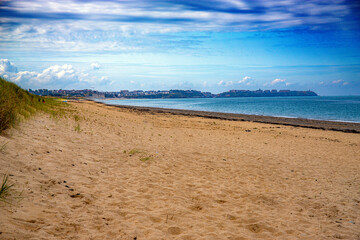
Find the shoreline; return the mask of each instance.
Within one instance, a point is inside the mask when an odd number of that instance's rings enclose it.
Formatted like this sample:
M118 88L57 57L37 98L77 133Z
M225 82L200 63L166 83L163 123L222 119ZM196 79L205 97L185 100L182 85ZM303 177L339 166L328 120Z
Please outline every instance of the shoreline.
M274 124L297 127L337 131L349 133L360 133L360 123L348 122L337 121L319 120L299 118L278 117L270 116L253 115L243 114L228 113L216 112L205 111L191 110L179 109L165 108L147 107L137 106L121 105L109 104L91 99L86 99L102 105L128 109L139 111L154 113L162 113L167 114L188 116L209 118L233 121L244 121L262 123L270 124Z

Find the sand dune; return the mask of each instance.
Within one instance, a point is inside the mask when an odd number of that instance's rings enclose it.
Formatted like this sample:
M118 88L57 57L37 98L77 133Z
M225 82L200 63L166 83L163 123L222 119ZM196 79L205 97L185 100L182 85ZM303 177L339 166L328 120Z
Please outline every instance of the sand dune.
M39 115L27 121L22 122L18 128L9 130L6 136L0 136L0 145L7 144L0 153L0 174L10 174L9 181L15 184L7 203L0 203L0 239L198 239L360 239L360 134L337 132L258 123L218 120L195 117L147 113L101 105L91 102L71 102L71 106L79 117L77 122L74 117L53 119L46 115Z

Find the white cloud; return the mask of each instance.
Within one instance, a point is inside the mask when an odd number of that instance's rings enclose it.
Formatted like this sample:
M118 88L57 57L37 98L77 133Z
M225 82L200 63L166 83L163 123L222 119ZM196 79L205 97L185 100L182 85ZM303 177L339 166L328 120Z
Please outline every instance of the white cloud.
M15 75L9 77L12 81L21 83L22 82L26 82L32 79L38 78L37 77L39 73L35 72L26 71L22 71L20 72Z
M94 70L99 70L101 67L102 66L98 63L91 63L91 68Z
M252 78L248 76L245 76L243 79L238 81L238 83L244 83Z
M342 80L338 79L340 80L335 80L331 82L334 84L338 84L344 81Z
M130 83L133 84L136 82L132 80L131 79Z
M0 74L2 74L6 72L12 73L16 73L17 71L17 67L7 59L0 59Z
M332 84L336 85L340 85L344 86L349 85L349 82L347 82L341 79L337 80L335 80L331 82Z
M83 80L82 77L85 77L83 73L77 72L75 70L72 65L65 64L61 66L57 65L51 66L40 73L34 78L33 77L32 81L42 83L46 83L56 81L66 82L70 81L74 81Z
M47 68L40 72L23 71L17 72L16 66L7 59L2 59L0 63L0 75L4 76L9 80L18 83L22 85L27 85L33 87L39 87L51 85L51 86L58 85L62 86L71 85L77 84L82 82L87 83L104 83L108 82L107 77L98 78L94 76L91 76L86 72L75 69L72 65L68 64L61 65L54 65Z
M271 85L273 85L287 81L284 79L280 79L278 78L274 80L271 82Z
M225 84L225 86L232 86L233 84L233 82L231 81L227 81Z
M332 82L327 82L323 81L319 82L319 86L320 85L326 86L330 84L336 85L340 86L339 85L345 86L350 84L350 83L345 81L341 79L337 79L339 80L330 81Z
M219 81L217 85L220 86L232 86L233 85L233 81L227 81L225 82L224 80L220 80L222 81Z
M292 85L292 83L286 82L285 85L288 86Z

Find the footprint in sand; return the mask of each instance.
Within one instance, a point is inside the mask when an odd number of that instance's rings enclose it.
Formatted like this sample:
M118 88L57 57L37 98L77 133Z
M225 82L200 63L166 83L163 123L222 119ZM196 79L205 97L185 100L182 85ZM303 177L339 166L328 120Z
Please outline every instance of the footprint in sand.
M153 223L157 223L161 222L161 218L152 216L149 217L150 219Z
M229 214L228 213L226 217L228 217L226 218L232 221L236 220L236 217L232 215Z
M190 207L191 210L196 211L200 211L204 208L200 205L194 205Z
M172 227L168 228L168 233L170 233L172 235L177 235L181 234L182 231L181 230L179 227Z
M255 233L259 233L261 230L261 229L260 225L256 224L251 224L247 226L249 227L248 228L251 232Z

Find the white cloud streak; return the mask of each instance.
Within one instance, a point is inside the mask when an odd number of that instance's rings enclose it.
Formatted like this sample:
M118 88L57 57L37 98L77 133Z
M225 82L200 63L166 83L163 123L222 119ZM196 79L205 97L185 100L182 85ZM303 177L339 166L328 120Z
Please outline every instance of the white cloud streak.
M55 0L18 0L9 3L7 8L16 11L20 14L36 13L37 14L45 14L46 18L58 20L59 17L73 19L77 20L82 19L89 21L101 21L129 23L133 25L142 25L145 23L151 23L154 25L168 23L176 28L180 27L182 31L195 28L200 29L217 30L225 28L233 28L245 30L250 30L247 28L279 28L279 25L290 26L299 26L305 24L313 24L336 23L342 17L346 16L350 11L348 5L342 1L329 1L325 4L319 0L305 2L298 0L272 1L260 1L248 0L238 1L234 0L192 1L179 1L164 0L155 2L143 0L135 1L87 1L65 0L60 2Z

